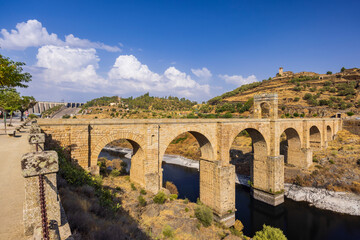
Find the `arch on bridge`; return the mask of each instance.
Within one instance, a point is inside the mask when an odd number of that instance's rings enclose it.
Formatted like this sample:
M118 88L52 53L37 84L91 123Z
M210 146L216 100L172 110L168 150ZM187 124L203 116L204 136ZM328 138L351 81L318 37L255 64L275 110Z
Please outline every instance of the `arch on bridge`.
M270 116L270 107L269 103L265 102L263 102L260 104L261 118L269 118Z
M167 138L165 143L164 144L165 148L160 152L161 159L160 160L162 161L164 155L166 150L172 141L182 134L186 133L187 132L194 136L200 146L201 156L202 159L210 160L211 161L215 161L216 157L214 152L213 145L210 140L210 137L205 133L203 133L199 131L194 130L191 130L187 131L183 131L175 132L170 136Z
M309 133L310 147L313 148L320 148L321 146L321 133L318 127L314 125L310 128Z
M279 140L280 142L280 154L284 155L284 159L285 163L291 164L298 167L303 166L305 161L304 154L301 147L302 145L300 136L297 130L293 128L289 128L285 129L281 135ZM282 140L283 133L286 137L286 140Z
M145 145L144 138L142 135L135 133L122 131L115 134L111 134L103 137L98 143L92 152L91 156L90 167L94 167L93 168L97 166L98 157L103 148L110 143L116 140L124 139L128 141L132 145L133 151L131 159L130 179L144 187L144 160L146 156L144 147Z
M333 136L332 129L329 125L327 125L326 130L327 137L327 141L329 142L333 140Z
M262 133L256 129L252 128L244 128L239 133L245 130L249 135L252 141L252 146L253 158L250 164L250 177L251 181L254 185L254 187L261 189L267 189L268 183L267 170L267 166L266 162L269 154L268 145ZM236 137L231 141L234 142ZM231 145L228 151L230 152Z

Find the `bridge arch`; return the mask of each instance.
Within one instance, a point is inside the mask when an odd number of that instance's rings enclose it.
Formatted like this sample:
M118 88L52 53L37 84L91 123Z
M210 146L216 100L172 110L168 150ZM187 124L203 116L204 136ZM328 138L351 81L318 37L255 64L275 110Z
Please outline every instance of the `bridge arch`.
M332 129L328 124L326 128L327 140L328 142L333 140L333 133Z
M269 150L267 142L263 134L258 130L254 128L245 128L238 132L237 136L245 130L249 135L252 141L252 146L253 158L250 162L250 177L251 181L256 188L263 189L267 189L268 184L267 169L267 158L269 154ZM231 143L233 143L236 137L233 137ZM231 144L229 147L228 152L230 153Z
M136 152L135 149L140 149L144 151L146 145L144 140L145 138L143 135L136 133L128 131L119 131L113 134L106 135L99 140L96 146L92 152L91 153L90 167L92 166L96 166L97 164L98 157L100 153L105 146L113 141L121 139L125 139L129 141L132 146L133 146L134 151L133 155Z
M191 128L187 131L185 130L176 131L167 137L162 145L164 146L160 153L161 158L160 161L162 161L164 155L166 150L172 141L178 137L178 136L187 132L194 136L200 146L201 156L202 159L210 160L211 161L215 161L216 157L215 155L213 145L210 136L207 134L197 130L190 130Z
M280 146L280 154L284 155L284 159L285 163L291 164L295 166L303 166L304 164L305 158L302 156L304 155L302 151L302 142L300 136L298 132L295 128L290 127L290 128L285 129L282 133L279 138ZM281 141L282 137L283 133L286 137L286 141Z
M322 139L320 130L319 129L316 125L313 125L309 130L309 135L310 147L313 148L320 148L321 146Z
M270 116L270 109L271 107L269 103L264 101L265 102L260 103L260 112L261 118L269 118Z
M91 163L90 167L97 167L98 156L104 147L108 144L116 140L125 139L131 144L133 151L131 158L130 177L131 181L135 182L144 187L145 185L145 180L144 161L146 157L145 148L145 143L143 139L142 135L132 132L122 131L114 134L107 135L102 138L94 149L91 155Z

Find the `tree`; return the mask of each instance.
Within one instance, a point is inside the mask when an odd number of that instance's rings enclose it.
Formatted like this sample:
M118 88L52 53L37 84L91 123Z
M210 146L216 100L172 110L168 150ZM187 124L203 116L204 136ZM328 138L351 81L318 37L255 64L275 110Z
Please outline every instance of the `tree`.
M37 102L36 101L34 97L30 96L22 96L20 100L20 106L18 110L20 110L21 114L21 121L23 121L23 113L30 108L34 107Z
M333 73L331 71L326 71L328 72L325 74L330 75Z
M0 89L9 88L19 87L24 88L29 87L23 83L25 83L30 82L32 76L28 73L23 73L23 68L21 67L25 65L25 63L21 62L15 62L5 57L0 54Z
M256 232L254 237L252 238L255 240L284 240L288 239L286 237L280 229L269 226L267 226L264 224L262 230Z
M6 88L8 89L1 89L0 92L0 110L1 108L4 113L4 117L5 131L6 134L6 118L8 111L10 114L10 124L11 126L12 116L13 112L19 109L20 107L20 101L21 99L19 94L15 89L11 88Z
M16 87L25 88L29 87L24 83L30 82L32 76L28 73L23 73L23 68L21 67L26 64L22 62L15 62L5 57L0 54L0 108L2 108L4 112L4 117L5 131L6 133L6 115L9 110L11 115L10 125L12 118L12 112L19 109L21 105L20 101L20 97L14 88Z
M344 72L346 70L345 67L342 67L341 70L341 72Z

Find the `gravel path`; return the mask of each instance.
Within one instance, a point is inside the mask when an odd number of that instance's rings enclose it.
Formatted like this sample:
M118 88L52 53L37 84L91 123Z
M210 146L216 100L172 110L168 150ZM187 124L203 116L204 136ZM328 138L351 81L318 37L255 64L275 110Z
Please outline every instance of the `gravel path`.
M24 133L17 133L17 137L10 137L6 135L0 135L0 240L15 239L25 239L23 232L24 232L22 217L23 217L23 204L25 195L24 190L24 180L21 174L20 161L23 154L29 151L27 139L28 133L22 132Z

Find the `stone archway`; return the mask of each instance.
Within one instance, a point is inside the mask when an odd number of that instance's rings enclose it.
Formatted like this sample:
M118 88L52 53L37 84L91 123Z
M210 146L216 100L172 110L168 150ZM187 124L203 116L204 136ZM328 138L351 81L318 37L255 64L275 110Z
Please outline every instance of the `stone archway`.
M145 182L144 178L145 174L144 167L144 161L146 157L143 139L141 135L136 133L128 132L122 131L124 132L119 132L115 134L108 135L102 138L96 146L92 152L91 157L90 168L94 172L98 173L98 167L97 165L98 157L102 149L108 144L116 140L123 139L127 140L131 144L133 151L131 159L130 178L133 182L135 182L144 187L145 186Z
M326 130L327 137L327 141L329 142L333 140L332 130L330 126L328 124Z
M309 164L307 155L309 154L307 150L302 149L302 145L300 137L296 129L292 128L286 128L283 133L286 137L285 141L280 143L280 154L284 155L284 159L285 163L298 167L307 167ZM281 135L279 140L280 142L281 140Z
M252 141L252 146L253 158L250 164L250 178L253 185L256 188L267 190L268 186L267 166L268 148L266 141L263 135L257 130L253 128L245 128L247 129L242 129L239 133L245 130L249 135ZM231 141L234 142L235 138ZM229 151L230 153L230 148Z
M320 131L318 127L314 125L310 128L309 135L310 147L313 148L320 148L321 146L321 135Z
M264 102L260 104L261 112L261 118L269 118L270 116L270 105L266 102Z

